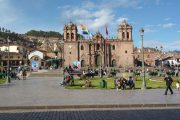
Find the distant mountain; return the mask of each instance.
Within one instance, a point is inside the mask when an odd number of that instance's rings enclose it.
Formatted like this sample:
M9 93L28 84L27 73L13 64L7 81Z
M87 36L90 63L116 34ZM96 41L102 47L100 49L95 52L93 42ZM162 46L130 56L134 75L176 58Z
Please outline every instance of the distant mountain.
M175 50L172 52L180 53L180 50Z
M34 30L31 30L26 33L24 34L31 36L44 37L44 36L49 37L62 37L62 36L59 32L51 31L41 31L43 30L38 31Z

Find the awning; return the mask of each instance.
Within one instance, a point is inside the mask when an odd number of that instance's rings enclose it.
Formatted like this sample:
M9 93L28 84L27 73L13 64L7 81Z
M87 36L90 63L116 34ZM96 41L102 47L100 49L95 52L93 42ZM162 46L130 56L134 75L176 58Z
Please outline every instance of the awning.
M49 62L53 62L62 61L64 59L60 58L56 59L57 58L52 58L45 61Z

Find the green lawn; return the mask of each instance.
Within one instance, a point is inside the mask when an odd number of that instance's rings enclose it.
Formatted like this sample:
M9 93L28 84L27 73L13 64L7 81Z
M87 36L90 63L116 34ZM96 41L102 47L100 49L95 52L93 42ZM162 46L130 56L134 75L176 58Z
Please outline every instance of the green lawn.
M0 79L0 84L4 84L6 81L6 79Z
M90 79L92 86L93 87L85 88L83 87L85 82L85 80L81 80L77 79L74 80L74 85L72 86L66 86L67 89L103 89L101 88L100 87L100 80L102 80L102 79L107 81L107 89L114 89L114 80L115 78L110 77L112 78L103 77L105 78L96 77L91 79ZM152 78L148 77L150 78L147 77L146 82L148 90L149 89L160 89L165 88L165 82L164 82L162 77L150 77ZM136 81L135 82L136 89L140 89L142 84L142 77L137 77ZM180 78L177 77L172 79L174 79L173 86L173 88L175 88L175 84L178 79L180 82ZM127 87L128 89L128 86Z

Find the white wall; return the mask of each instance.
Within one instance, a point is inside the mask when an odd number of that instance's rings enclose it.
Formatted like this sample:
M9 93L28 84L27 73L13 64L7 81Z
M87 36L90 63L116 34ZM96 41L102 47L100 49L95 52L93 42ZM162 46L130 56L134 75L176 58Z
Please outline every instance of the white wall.
M12 46L13 45L9 46L9 52L14 52L19 53L19 50L16 48L20 47L15 45ZM8 50L8 47L7 46L4 46L0 47L1 52L2 51L4 51Z
M39 51L33 51L29 54L28 59L31 59L31 57L35 56L39 56L42 60L44 57L44 56L43 52Z

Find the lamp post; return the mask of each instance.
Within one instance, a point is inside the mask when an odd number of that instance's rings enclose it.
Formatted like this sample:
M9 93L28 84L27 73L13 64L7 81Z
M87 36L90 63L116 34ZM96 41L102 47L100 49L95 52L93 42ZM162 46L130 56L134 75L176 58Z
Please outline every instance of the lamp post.
M163 49L163 46L160 46L161 59L161 70L163 67L163 51L162 53Z
M68 46L70 51L69 54L69 66L71 61L71 55L70 57L71 53L71 50L72 46L70 45Z
M144 51L143 42L144 30L142 27L139 32L140 32L140 34L142 42L141 46L142 48L142 70L143 76L142 85L141 89L144 90L146 89L146 85L145 76L145 72L144 59Z
M8 35L7 41L8 49L7 53L8 51L8 55L7 66L7 79L8 83L12 83L11 82L9 75L9 65L10 67L9 63L10 65L9 58L10 54L9 56L10 52L9 54L10 50L9 52L9 46L10 40Z
M64 77L64 41L61 41L60 43L61 47L61 51L62 59L62 63L63 75Z

